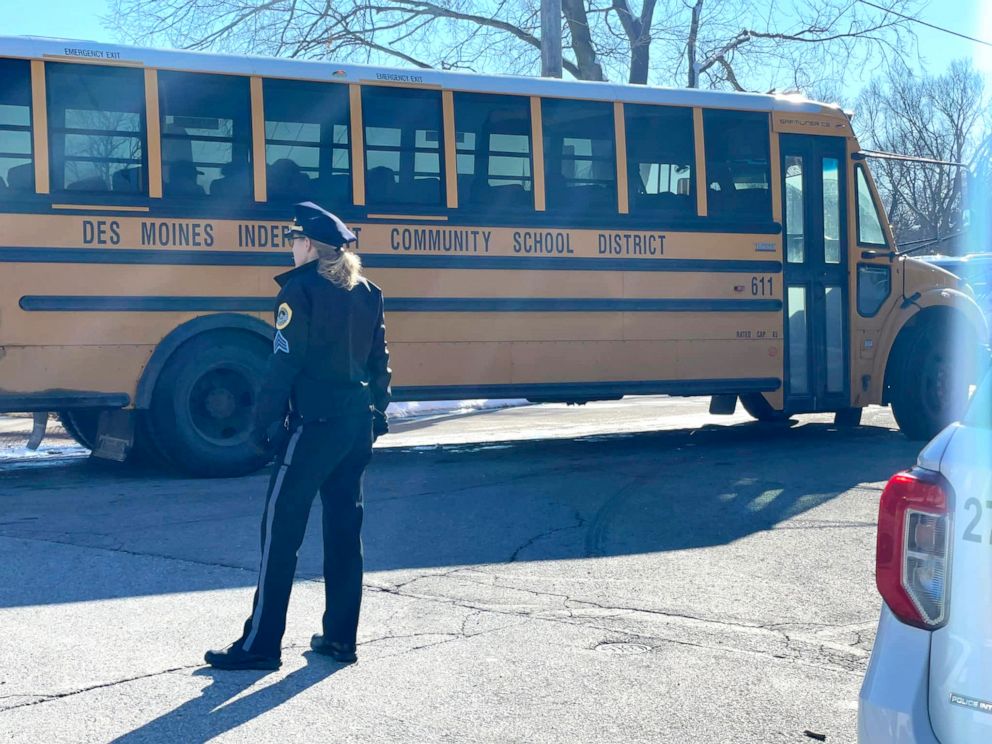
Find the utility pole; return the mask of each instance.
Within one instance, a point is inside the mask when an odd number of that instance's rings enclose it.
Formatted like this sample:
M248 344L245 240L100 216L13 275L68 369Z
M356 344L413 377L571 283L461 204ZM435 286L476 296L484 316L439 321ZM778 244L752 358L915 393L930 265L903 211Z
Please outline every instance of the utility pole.
M541 0L541 43L542 77L562 78L562 32L561 27L562 11L561 0Z

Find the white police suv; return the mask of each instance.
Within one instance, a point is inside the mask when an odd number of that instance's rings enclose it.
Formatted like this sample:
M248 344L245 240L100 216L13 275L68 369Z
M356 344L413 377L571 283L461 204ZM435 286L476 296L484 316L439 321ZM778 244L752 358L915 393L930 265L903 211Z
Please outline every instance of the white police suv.
M893 476L881 496L876 552L876 583L884 600L876 641L860 695L858 731L861 744L992 744L992 377L988 375L975 397L964 420L945 429L922 451L915 469Z

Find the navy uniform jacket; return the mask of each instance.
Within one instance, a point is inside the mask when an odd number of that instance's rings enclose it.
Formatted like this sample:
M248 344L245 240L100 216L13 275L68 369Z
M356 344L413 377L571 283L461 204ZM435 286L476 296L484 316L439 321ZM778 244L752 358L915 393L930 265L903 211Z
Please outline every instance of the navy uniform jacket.
M263 431L284 418L288 402L294 414L306 422L376 411L383 415L391 397L389 359L385 336L383 297L380 288L363 278L350 290L335 286L318 273L318 261L312 261L276 277L281 289L276 301L273 353L269 360L256 410L255 428Z

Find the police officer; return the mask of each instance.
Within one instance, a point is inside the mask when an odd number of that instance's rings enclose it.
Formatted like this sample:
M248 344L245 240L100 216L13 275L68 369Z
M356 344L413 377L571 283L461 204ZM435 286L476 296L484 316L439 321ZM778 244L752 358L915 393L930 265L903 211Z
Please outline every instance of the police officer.
M261 528L261 566L252 612L239 639L223 651L207 651L205 661L213 667L225 669L276 669L281 665L281 642L297 559L314 495L319 491L322 499L325 597L322 633L312 636L311 648L344 664L356 661L356 637L362 592L363 556L360 533L363 515L362 481L374 439L388 429L384 413L390 398L390 381L381 290L362 276L359 258L345 247L357 238L337 217L309 201L296 206L296 222L290 230L295 268L275 278L281 287L276 303L274 345L258 401L253 440L259 448L276 451L276 467L271 477Z

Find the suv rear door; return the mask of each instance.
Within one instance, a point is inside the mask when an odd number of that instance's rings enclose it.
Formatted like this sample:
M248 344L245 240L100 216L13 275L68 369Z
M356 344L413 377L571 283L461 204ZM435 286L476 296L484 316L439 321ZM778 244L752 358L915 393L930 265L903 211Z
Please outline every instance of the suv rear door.
M953 489L953 515L949 538L952 542L948 612L947 624L932 634L929 701L931 722L934 732L943 744L992 742L992 376L988 376L973 401L967 417L957 428L941 460L940 470Z

